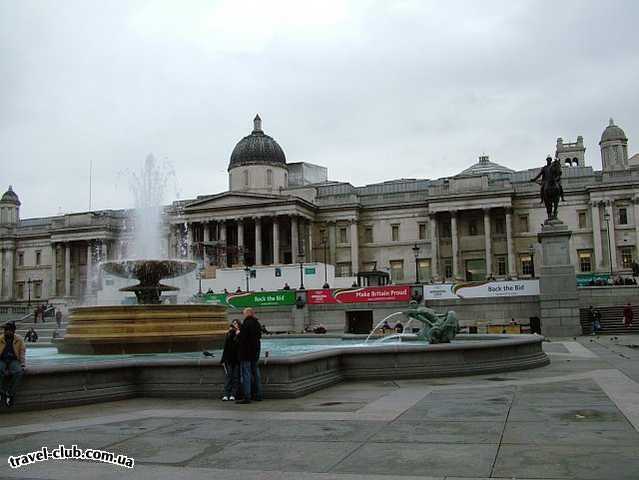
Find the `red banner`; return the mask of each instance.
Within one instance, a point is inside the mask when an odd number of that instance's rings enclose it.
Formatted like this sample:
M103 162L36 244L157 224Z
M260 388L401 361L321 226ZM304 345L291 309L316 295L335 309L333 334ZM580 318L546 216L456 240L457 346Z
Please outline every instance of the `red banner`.
M307 303L312 305L323 304L338 304L357 303L380 302L408 302L410 299L410 286L383 286L379 287L363 287L331 290L327 289L307 290Z

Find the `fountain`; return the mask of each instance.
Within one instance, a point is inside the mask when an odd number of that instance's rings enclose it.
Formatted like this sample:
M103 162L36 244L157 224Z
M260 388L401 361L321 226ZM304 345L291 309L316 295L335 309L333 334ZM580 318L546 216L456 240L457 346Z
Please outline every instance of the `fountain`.
M138 284L121 288L121 292L134 292L138 305L89 306L70 308L69 327L64 338L55 342L60 353L90 354L121 354L181 352L200 351L221 346L228 325L225 306L200 304L180 305L162 303L162 292L177 291L177 287L162 284L160 280L183 276L194 271L198 265L193 261L161 258L162 201L167 179L153 157L148 156L140 175L133 175L131 189L136 199L135 224L134 258L101 262L100 267L104 272L122 278L137 279Z

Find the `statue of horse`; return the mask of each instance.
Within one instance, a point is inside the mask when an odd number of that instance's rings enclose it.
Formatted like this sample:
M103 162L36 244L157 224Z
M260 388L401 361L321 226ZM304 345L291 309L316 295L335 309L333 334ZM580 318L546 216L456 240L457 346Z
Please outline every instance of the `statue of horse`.
M558 184L553 178L544 185L542 196L542 200L545 206L547 214L547 219L548 221L557 219L557 214L560 197L560 189Z

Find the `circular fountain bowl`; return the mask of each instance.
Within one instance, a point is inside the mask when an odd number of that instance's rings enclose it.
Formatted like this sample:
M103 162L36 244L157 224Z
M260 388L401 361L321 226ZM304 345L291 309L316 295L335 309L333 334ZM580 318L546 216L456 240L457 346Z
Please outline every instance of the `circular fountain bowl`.
M88 354L120 354L153 353L188 352L219 348L223 345L224 337L228 327L226 307L218 305L180 305L160 304L158 305L129 305L78 307L70 309L69 324L64 338L55 342L60 353Z
M108 273L123 278L133 278L142 279L148 277L154 277L159 279L166 278L173 278L185 275L195 270L197 266L196 262L185 260L166 259L162 260L156 259L138 259L130 260L105 261L100 264L101 268Z

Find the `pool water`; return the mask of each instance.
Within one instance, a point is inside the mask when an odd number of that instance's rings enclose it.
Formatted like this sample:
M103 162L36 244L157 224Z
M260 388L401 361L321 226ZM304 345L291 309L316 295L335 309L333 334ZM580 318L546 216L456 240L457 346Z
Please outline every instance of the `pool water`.
M188 359L211 358L203 356L202 352L161 353L153 354L103 355L87 355L65 354L58 353L56 348L27 348L27 365L75 364L99 362L114 360L151 358L176 359ZM325 338L280 338L276 339L263 339L261 349L263 358L268 351L268 357L287 357L310 352L345 347L370 347L383 344L372 341L366 344L361 340L357 339ZM212 350L214 357L220 359L222 355L222 350ZM404 343L423 344L423 342L402 342Z

